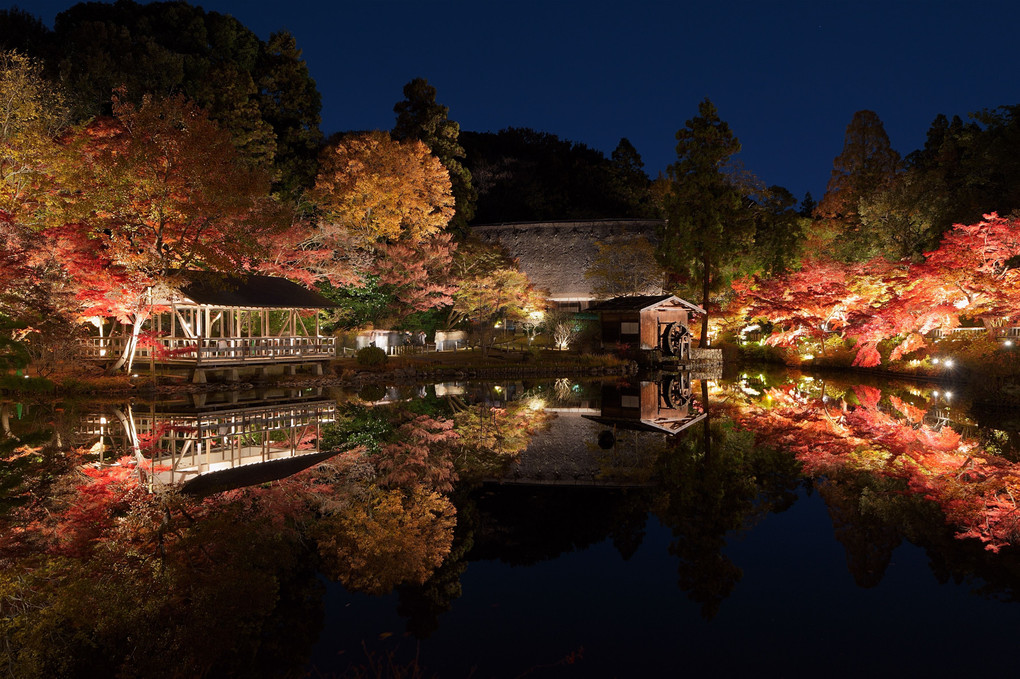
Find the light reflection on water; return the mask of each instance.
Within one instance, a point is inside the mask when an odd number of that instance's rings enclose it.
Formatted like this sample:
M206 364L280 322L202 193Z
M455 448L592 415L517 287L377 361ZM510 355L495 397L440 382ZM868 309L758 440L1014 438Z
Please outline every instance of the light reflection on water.
M710 384L680 376L667 380L465 383L363 390L360 396L331 392L226 393L150 404L6 404L1 411L6 431L23 438L40 427L53 443L86 445L106 464L126 453L155 489L192 480L193 472L245 468L238 481L200 489L201 494L253 482L259 485L183 502L184 515L152 539L144 526L125 539L123 522L100 555L90 548L51 548L89 568L116 563L125 573L123 591L151 591L152 583L130 583L133 567L163 561L160 586L193 592L189 603L167 596L160 613L115 610L134 624L165 624L164 614L188 629L162 634L177 647L189 640L187 662L214 672L274 676L308 667L327 676L386 660L445 676L570 676L628 676L689 670L779 676L907 672L991 669L996 658L938 658L916 650L958 643L958 620L981 619L983 640L1002 643L1016 630L1015 592L1020 570L1013 548L991 555L976 539L957 540L936 504L908 491L903 476L884 473L872 458L808 477L782 442L792 427L820 419L844 429L881 424L891 434L955 431L990 455L1017 460L1017 434L1007 415L968 409L967 394L915 383L849 384L829 376L757 372ZM339 430L384 432L387 441L373 457L342 453L324 466L268 485L245 460L310 458L331 448L322 437L334 420ZM147 648L154 662L107 660L128 675L156 676L182 659L155 640ZM286 625L284 664L264 664L253 641ZM234 627L242 614L256 632L232 633L204 651L193 639L206 625ZM447 425L460 435L441 464L430 462L427 441L438 440ZM252 600L251 609L202 607L224 591ZM44 598L62 626L74 626L66 600ZM26 610L13 629L50 633L48 626ZM797 440L801 463L816 466L821 446ZM23 546L4 552L7 566L30 569ZM140 509L119 509L135 525L150 513L151 500L138 500ZM68 589L87 593L89 577L67 570ZM115 645L100 637L91 646L111 655ZM129 544L131 560L110 553ZM97 616L115 614L97 603Z

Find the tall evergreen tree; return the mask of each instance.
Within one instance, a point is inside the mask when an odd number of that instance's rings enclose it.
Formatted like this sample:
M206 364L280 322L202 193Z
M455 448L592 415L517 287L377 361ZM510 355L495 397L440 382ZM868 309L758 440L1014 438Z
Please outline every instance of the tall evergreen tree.
M876 250L876 240L862 222L860 210L861 199L868 199L891 184L895 179L901 163L899 154L893 150L880 118L874 111L863 110L855 113L847 128L842 151L836 158L826 192L817 209L818 216L828 221L840 235L836 241L836 256L847 261L862 261L881 253Z
M436 89L424 78L416 78L405 85L403 89L405 99L395 104L394 108L397 118L392 134L398 141L416 139L424 143L449 171L457 211L449 227L456 233L463 235L467 233L468 222L474 217L477 193L473 187L471 172L460 162L465 156L464 148L459 144L460 124L448 119L449 107L436 103Z
M651 183L644 169L644 164L639 153L627 138L621 138L617 146L611 154L610 169L612 185L616 192L623 211L619 216L634 217L654 217L654 209L651 204L650 188Z
M272 126L276 136L276 163L278 187L287 195L294 195L313 186L318 165L317 158L323 139L320 124L321 97L296 44L295 38L287 31L271 34L268 42L261 51L257 67L260 106L264 119Z
M722 287L730 275L736 272L736 264L752 243L754 232L753 212L745 201L744 192L728 170L730 160L742 148L726 122L720 120L716 107L706 98L698 107L699 115L687 121L677 133L677 161L668 167L662 200L666 223L662 228L658 255L665 269L673 274L680 285L700 290L702 307L707 309L712 292ZM709 346L707 315L702 318L701 346Z
M754 256L758 268L767 275L777 275L783 273L793 266L797 260L803 243L805 218L798 213L795 198L788 190L780 186L772 186L764 193L759 202L754 237Z

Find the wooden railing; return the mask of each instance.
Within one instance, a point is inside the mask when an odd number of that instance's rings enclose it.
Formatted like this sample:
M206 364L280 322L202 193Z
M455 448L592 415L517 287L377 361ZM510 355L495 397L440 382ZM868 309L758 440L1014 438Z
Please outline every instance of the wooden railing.
M336 340L332 337L312 337L297 336L291 337L228 338L220 339L167 338L163 337L144 341L136 348L135 363L145 363L151 360L161 364L219 365L327 360L333 358L336 352ZM108 337L104 338L90 338L86 346L86 355L95 360L111 361L117 359L124 350L128 337Z
M938 329L931 332L930 336L935 339L942 339L951 337L976 336L982 334L986 334L994 338L1003 339L1020 337L1020 327L999 327L995 328L975 327L957 327L949 329Z

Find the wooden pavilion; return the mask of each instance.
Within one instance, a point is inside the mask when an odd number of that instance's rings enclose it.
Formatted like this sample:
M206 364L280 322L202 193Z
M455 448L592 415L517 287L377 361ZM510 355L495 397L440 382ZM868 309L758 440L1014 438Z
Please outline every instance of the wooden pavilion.
M335 357L335 338L321 336L317 310L338 306L322 295L282 278L254 275L237 278L211 272L187 271L182 273L186 283L166 299L151 299L153 313L143 328L145 340L137 343L134 358L135 363L185 368L193 371L195 381L204 382L207 370L227 370L234 380L240 367L257 367L264 370L273 365L286 365L292 372L300 364L313 365L319 375L323 363ZM121 356L131 339L131 327L111 319L98 319L98 335L89 339L87 351L90 358L110 365Z

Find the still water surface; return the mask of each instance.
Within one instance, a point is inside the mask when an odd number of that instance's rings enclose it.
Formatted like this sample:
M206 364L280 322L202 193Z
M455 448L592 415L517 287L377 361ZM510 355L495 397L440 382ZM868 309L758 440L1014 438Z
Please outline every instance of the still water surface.
M305 475L196 500L172 549L193 549L177 576L165 565L152 582L190 593L145 616L135 613L145 602L124 600L117 615L153 625L123 643L151 656L149 662L113 658L105 640L64 600L42 597L48 608L5 607L8 643L29 645L19 633L49 634L78 624L84 631L45 663L16 658L13 667L87 677L89 667L119 667L126 675L365 676L514 677L668 676L710 673L719 676L965 675L1013 668L1011 647L1020 629L1020 563L1014 548L997 544L998 554L944 518L945 496L918 488L916 468L934 468L912 436L937 446L961 432L960 449L1016 460L1013 413L969 408L965 393L948 397L938 385L835 379L789 373L755 374L709 384L684 376L663 380L436 385L348 394L324 393L214 396L203 402L64 407L7 403L8 428L23 437L37 423L58 424L65 440L95 446L95 424L119 423L107 432L104 460L125 452L159 458L145 481L201 463L179 453L190 436L224 459L273 450L280 459L312 454L337 442L326 431L339 425L341 435L380 426L379 412L397 424L449 421L460 437L449 468L421 461L407 445L391 462L352 452L327 480L344 491L316 491L316 512L304 515L281 497L310 497ZM217 514L247 516L252 503L284 513L279 528L300 537L267 547L265 526L249 526L254 545L241 545L238 527L214 529ZM276 435L249 428L229 445L226 421L247 409L248 421L280 425ZM34 563L24 544L6 545L5 567L29 571ZM110 541L103 549L152 549L152 541L134 536ZM62 552L86 568L109 563L113 556ZM827 456L849 440L854 464L834 463ZM252 480L229 470L213 491ZM80 575L70 578L84 600L93 595ZM202 630L202 643L169 627ZM392 498L405 498L396 516L385 514ZM172 439L175 452L159 451L155 440ZM321 423L301 418L311 403ZM182 653L182 642L209 649Z

